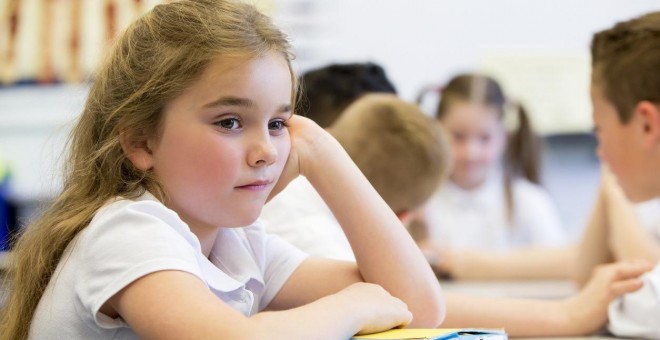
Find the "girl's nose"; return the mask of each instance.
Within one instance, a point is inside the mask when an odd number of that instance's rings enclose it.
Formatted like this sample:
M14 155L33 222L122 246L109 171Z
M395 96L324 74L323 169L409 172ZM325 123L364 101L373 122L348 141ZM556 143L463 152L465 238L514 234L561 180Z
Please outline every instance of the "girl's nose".
M266 134L266 136L261 136L252 144L251 148L248 153L248 164L252 167L257 167L269 165L273 164L277 159L277 151L270 138L270 134Z
M477 158L480 152L480 146L477 141L471 140L465 142L463 150L463 154L466 159L471 160Z

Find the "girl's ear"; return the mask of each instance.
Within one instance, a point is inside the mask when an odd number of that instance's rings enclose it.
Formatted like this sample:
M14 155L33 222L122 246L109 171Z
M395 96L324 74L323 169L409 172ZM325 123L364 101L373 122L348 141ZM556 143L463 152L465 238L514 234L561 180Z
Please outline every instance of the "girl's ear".
M650 148L660 145L660 106L649 101L640 101L635 108L635 112L639 114L642 119L644 140L643 141L645 147Z
M152 168L154 160L153 154L149 140L145 137L145 134L137 133L134 131L125 130L120 133L120 143L124 153L134 166L142 171L146 171Z

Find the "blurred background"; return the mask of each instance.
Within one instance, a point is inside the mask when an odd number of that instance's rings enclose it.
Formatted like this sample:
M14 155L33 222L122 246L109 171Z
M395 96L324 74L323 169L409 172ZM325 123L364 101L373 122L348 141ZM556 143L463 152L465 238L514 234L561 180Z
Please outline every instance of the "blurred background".
M374 62L382 65L403 98L413 102L424 87L440 85L458 72L483 71L499 79L508 94L528 107L534 127L544 136L544 184L558 205L567 233L574 239L579 237L594 198L599 176L599 165L596 157L589 100L589 45L592 34L617 22L660 8L660 0L585 0L581 1L469 0L459 1L433 0L331 0L263 0L250 1L272 16L290 37L297 55L294 68L299 72L338 62ZM42 202L48 201L59 188L59 170L68 131L81 110L95 69L115 36L137 16L162 1L153 0L0 0L0 192L7 205L1 212L14 228L26 222ZM430 95L422 97L421 106L429 111L437 99Z

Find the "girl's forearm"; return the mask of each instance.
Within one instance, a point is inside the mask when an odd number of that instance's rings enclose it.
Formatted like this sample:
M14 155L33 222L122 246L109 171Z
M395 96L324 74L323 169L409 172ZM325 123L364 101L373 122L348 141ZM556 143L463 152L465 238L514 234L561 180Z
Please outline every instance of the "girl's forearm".
M261 312L250 318L251 326L256 339L278 338L289 339L308 339L321 337L331 339L348 339L361 330L361 319L356 309L351 308L350 304L343 303L338 295L330 295L308 304L284 311L268 312ZM294 319L296 324L291 324Z
M511 280L544 279L568 279L572 273L572 266L575 262L577 246L566 246L564 247L536 247L512 250L506 252L493 254L488 252L481 252L473 250L465 251L457 251L453 256L454 262L451 274L454 279L463 280Z
M342 227L353 249L360 272L365 281L380 284L393 295L403 300L414 315L413 327L436 327L444 317L444 305L440 287L429 265L419 249L399 220L340 146L338 142L333 143L325 143L324 157L317 157L313 163L306 165L306 176L330 208Z

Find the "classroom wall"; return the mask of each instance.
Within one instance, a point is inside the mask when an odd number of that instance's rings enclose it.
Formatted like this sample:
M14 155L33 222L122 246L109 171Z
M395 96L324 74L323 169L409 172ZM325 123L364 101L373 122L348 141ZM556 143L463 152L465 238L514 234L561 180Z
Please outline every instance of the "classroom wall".
M368 1L343 0L323 1L275 0L274 16L288 31L298 52L298 64L301 71L331 62L374 61L383 65L405 99L413 100L422 86L431 83L442 83L458 72L480 69L498 76L511 96L526 102L538 130L545 133L585 132L591 129L588 94L589 72L589 45L592 34L615 23L652 10L660 10L660 0L583 0L579 1L479 0L414 0L410 1L390 0Z

